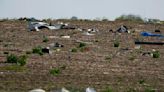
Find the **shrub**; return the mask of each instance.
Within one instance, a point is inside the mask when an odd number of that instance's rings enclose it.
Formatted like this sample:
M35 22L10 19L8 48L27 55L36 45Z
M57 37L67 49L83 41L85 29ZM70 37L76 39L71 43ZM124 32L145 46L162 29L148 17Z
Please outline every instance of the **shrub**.
M144 89L146 90L143 92L156 92L155 89L148 87Z
M119 47L120 44L119 41L114 41L114 47Z
M34 48L33 48L32 52L35 54L43 55L42 49L43 48L39 46Z
M107 87L103 92L113 92L113 91L111 87Z
M86 52L90 50L90 48L88 47L84 47L80 48L80 51L82 52Z
M24 66L25 65L27 60L27 56L23 55L19 57L17 61L17 64L21 66Z
M145 80L141 79L143 80L139 80L139 84L144 84L145 82Z
M17 63L18 59L18 57L16 55L12 54L11 54L7 56L7 63Z
M119 17L114 20L128 21L142 22L143 22L143 19L138 15L128 14L130 15L122 15Z
M153 51L153 58L159 58L160 56L160 52L159 51L155 51L154 53Z
M73 52L77 52L77 50L78 49L74 48L70 51Z
M5 70L9 71L22 72L23 72L27 70L26 67L24 67L17 65L6 65L8 66L4 66L0 67L1 72L2 71L7 71Z
M54 75L55 76L61 73L60 69L59 68L55 68L50 70L50 74Z
M44 37L43 40L43 42L48 42L50 40L46 37Z
M31 54L33 52L29 51L26 51L26 54Z
M86 45L86 44L81 42L79 45L79 48L87 46Z
M17 65L24 66L26 64L27 58L25 55L19 56L19 57L13 54L11 54L7 56L7 63L16 63Z

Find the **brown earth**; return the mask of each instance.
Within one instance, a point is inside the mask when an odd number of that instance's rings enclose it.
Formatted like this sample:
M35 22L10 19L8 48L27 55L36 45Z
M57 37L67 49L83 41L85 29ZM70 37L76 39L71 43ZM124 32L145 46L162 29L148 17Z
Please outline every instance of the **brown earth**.
M154 32L155 29L160 29L164 34L164 25L160 24L149 24L129 22L111 22L89 21L72 21L68 20L64 21L81 28L98 28L99 32L94 33L94 36L89 36L83 35L81 31L68 29L54 30L42 30L38 32L33 31L33 32L27 31L28 23L24 21L19 21L6 21L0 22L0 92L27 92L32 89L36 88L40 88L44 89L48 91L65 87L68 89L74 89L83 90L87 87L91 87L95 88L99 92L103 92L108 87L112 88L113 92L155 92L153 91L145 91L152 88L156 92L164 92L164 47L159 45L160 46L150 45L142 45L140 49L134 49L135 46L134 41L135 39L139 39L147 41L163 41L163 39L156 38L144 37L139 36L139 32L129 33L121 33L121 34L109 32L110 29L115 30L122 25L126 25L132 31L145 31ZM16 70L7 68L14 65L12 64L5 63L7 55L3 52L13 53L17 55L25 55L27 51L31 51L34 47L39 46L45 47L52 43L54 43L57 42L65 46L59 51L53 50L53 54L45 54L42 56L35 54L27 54L28 58L26 65ZM71 52L70 50L77 47L80 44L76 42L78 40L86 42L90 42L83 51ZM154 49L160 51L160 58L154 58L150 56L143 56L142 53L144 52L151 51ZM61 73L55 76L48 72L53 68L61 68ZM43 42L43 36L58 36L59 38L51 38L47 43ZM120 47L113 47L114 39L118 39L120 42ZM62 35L69 35L72 37L69 39L60 38L61 34ZM128 48L128 51L123 49ZM58 21L54 21L55 24ZM61 67L65 67L62 70Z

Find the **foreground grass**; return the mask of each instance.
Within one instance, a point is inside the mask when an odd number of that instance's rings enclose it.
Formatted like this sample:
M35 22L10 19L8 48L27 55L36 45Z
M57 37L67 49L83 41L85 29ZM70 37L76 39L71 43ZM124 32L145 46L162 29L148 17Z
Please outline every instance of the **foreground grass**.
M19 72L23 72L27 70L26 67L21 66L17 65L7 65L9 66L4 66L0 67L0 70L3 71L10 71Z

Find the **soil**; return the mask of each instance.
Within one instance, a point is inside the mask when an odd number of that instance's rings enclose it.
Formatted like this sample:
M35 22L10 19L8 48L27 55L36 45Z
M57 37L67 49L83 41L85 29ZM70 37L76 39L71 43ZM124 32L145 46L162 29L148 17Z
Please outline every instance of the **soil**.
M50 30L44 29L37 32L28 30L28 22L15 20L14 21L8 20L6 21L1 21L0 24L0 92L27 92L32 89L39 88L46 90L47 92L64 87L71 90L71 89L84 90L88 87L93 87L99 92L103 92L109 87L115 92L150 92L148 90L153 90L156 92L164 92L164 45L141 45L141 49L135 49L134 41L137 39L144 41L156 41L160 42L164 41L162 38L150 37L144 37L140 36L140 32L145 31L152 32L156 29L161 30L161 34L164 34L164 25L160 24L150 24L122 21L82 21L78 20L73 21L69 20L63 20L63 22L68 23L77 27L86 29L91 28L96 28L100 30L92 34L96 34L92 36L85 35L80 31L76 29L70 29ZM10 54L21 55L27 55L27 64L21 67L21 69L18 65L18 69L12 68L8 69L16 64L12 64L6 63L7 54L4 53L6 52ZM48 54L40 55L31 53L27 54L28 51L32 51L33 48L39 46L46 47L53 43L57 43L64 45L64 47L57 47L52 49L52 53ZM124 33L110 32L111 29L115 31L122 25L126 25L132 33ZM159 58L155 58L146 55L142 55L142 53L147 52L152 52L153 49L157 50L161 53ZM56 75L52 75L49 71L54 68L60 69L60 73ZM56 36L56 38L49 38L49 42L42 42L45 36L47 37L52 36ZM80 49L78 41L86 42L86 46ZM120 47L114 47L114 40L118 40L120 43ZM62 35L69 35L71 38L61 38ZM77 52L71 52L72 48L77 48ZM52 21L55 23L58 21Z

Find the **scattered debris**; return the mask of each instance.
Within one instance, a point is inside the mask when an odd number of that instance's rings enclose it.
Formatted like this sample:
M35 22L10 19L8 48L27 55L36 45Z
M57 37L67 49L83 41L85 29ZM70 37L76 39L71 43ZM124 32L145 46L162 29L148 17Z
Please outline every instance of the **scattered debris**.
M96 32L100 31L96 28L92 28L90 29L86 30L89 32Z
M95 92L97 91L93 88L88 87L87 89L86 87L86 92Z
M94 44L91 42L86 42L78 40L75 41L78 43L82 43L89 44Z
M52 43L48 46L50 46L50 48L59 47L64 47L64 45L60 44L57 42L56 43Z
M143 51L142 56L153 56L152 52L144 52Z
M135 41L135 44L141 44L154 45L164 45L164 42L147 42Z
M118 30L117 28L117 32L122 33L127 32L128 34L128 28L126 26L122 25Z
M61 89L50 91L51 92L71 92L65 88L63 88Z
M28 92L47 92L42 89L35 89Z
M62 87L61 92L71 92L65 88L63 88Z
M96 34L92 34L88 32L85 32L82 34L90 36L92 36Z
M65 27L66 26L68 25L66 24L57 24L49 25L48 23L42 22L29 22L29 27L30 31L36 30L34 31L41 31L38 29L48 28L46 29L52 30L61 29Z
M42 52L45 53L51 54L53 52L50 51L50 47L45 47L47 48L42 48Z
M143 32L139 33L143 36L147 36L146 37L148 36L155 37L164 37L164 35L151 33L149 32Z
M64 38L69 39L71 37L69 36L61 36L61 38Z
M157 33L161 33L161 31L157 29L154 31Z
M140 49L142 47L139 45L135 45L134 49L135 48L136 49Z
M57 36L48 36L48 38L52 39L56 38L60 38Z

